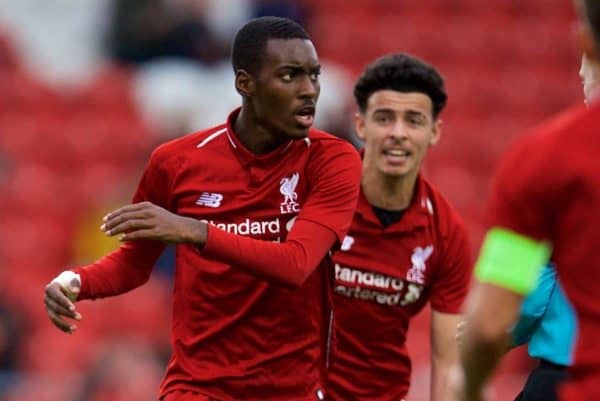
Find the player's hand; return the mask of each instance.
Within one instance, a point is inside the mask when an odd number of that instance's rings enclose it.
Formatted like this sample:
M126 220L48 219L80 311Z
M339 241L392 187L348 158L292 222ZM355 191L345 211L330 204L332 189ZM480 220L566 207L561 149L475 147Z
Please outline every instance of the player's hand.
M206 242L206 223L192 218L180 216L170 212L150 202L142 202L122 207L106 215L100 228L107 236L119 236L120 241L147 240L155 240L167 243L191 243L202 245Z
M77 312L73 302L77 299L81 286L80 276L70 271L63 272L48 284L45 289L45 298L44 300L47 314L52 323L58 328L64 332L71 334L77 329L76 325L64 319L66 318L80 321L83 317Z

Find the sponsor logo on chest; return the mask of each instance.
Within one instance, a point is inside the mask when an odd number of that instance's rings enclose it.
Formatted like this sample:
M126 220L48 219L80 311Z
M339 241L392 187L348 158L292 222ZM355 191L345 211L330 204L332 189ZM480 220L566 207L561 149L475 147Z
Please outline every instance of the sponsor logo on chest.
M431 257L434 249L433 244L423 247L417 246L410 257L411 267L407 271L404 279L390 275L342 266L336 263L335 272L336 285L334 290L336 294L390 306L406 306L418 301L425 286L426 261ZM341 251L349 252L355 243L355 238L346 235L341 246Z
M381 305L396 306L406 306L419 300L424 286L416 283L408 282L400 278L362 270L340 266L339 264L335 264L335 272L336 284L334 290L336 294L365 301L370 301Z

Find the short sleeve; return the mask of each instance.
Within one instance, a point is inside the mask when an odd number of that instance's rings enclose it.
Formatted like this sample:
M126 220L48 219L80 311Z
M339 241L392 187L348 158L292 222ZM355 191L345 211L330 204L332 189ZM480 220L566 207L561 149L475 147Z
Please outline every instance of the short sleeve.
M548 216L553 214L557 209L559 197L555 197L558 184L558 175L551 166L547 165L546 151L530 139L529 141L519 144L505 157L498 170L493 186L491 197L486 211L487 215L486 222L491 227L501 227L536 240L551 240L552 227ZM548 202L549 196L553 196L554 202Z
M437 273L434 277L434 281L432 286L431 305L434 310L443 313L460 313L464 301L468 292L471 279L472 265L472 258L466 229L463 222L456 217L456 220L446 239L446 244L439 259L439 269Z

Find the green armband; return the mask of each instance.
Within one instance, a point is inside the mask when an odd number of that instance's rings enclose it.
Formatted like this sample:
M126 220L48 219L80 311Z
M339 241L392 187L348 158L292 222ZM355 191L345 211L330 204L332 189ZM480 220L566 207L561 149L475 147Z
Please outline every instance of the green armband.
M522 295L526 295L535 288L541 270L548 261L551 253L551 248L548 243L535 240L506 229L496 227L491 229L485 237L475 269L475 275L479 281L494 284Z

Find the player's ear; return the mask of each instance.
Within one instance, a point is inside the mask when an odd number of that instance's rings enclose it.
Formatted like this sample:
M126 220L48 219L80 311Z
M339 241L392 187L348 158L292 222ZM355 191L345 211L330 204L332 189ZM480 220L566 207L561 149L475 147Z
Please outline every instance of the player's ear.
M235 86L238 93L243 97L249 97L253 95L256 87L255 81L252 75L245 70L241 69L236 72L235 77Z
M598 47L600 47L600 44L596 43L595 37L588 24L584 22L580 21L576 24L575 32L576 40L577 40L581 48L583 54L585 54L588 60L592 60L596 62L600 62L600 55Z
M365 117L366 119L365 113L364 113L360 111L354 115L355 128L357 135L360 140L365 141L366 138L365 133Z
M432 146L438 143L441 136L442 126L443 124L441 119L438 118L437 117L433 123L432 131L432 135L429 142L429 145Z

